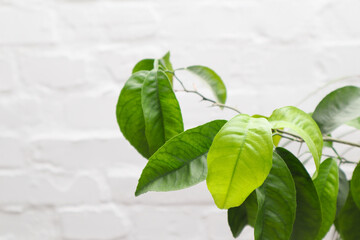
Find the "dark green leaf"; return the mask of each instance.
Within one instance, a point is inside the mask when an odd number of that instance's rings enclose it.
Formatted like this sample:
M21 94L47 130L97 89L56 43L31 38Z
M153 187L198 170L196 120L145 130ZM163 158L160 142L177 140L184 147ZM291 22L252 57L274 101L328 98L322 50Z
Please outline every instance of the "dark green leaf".
M316 239L320 240L324 237L329 230L335 218L336 214L337 197L339 185L339 178L338 167L336 161L328 157L324 162L321 163L318 176L314 181L315 186L320 200L322 213L322 222L320 230L318 235Z
M360 162L355 169L353 173L353 174L351 182L351 190L353 198L353 199L355 203L358 207L360 210Z
M214 199L215 203L219 208L226 209L233 207L240 206L251 193L264 182L270 170L272 162L272 154L273 146L271 132L271 128L267 120L262 118L253 118L247 115L239 114L226 123L216 136L212 145L209 151L207 160L208 166L207 186Z
M235 238L239 236L245 226L248 225L254 227L256 219L257 211L258 208L256 195L256 191L255 191L251 194L250 194L243 204L237 207L232 208L228 209L228 223L232 232L232 233Z
M270 123L274 129L285 128L289 128L297 133L306 143L309 149L313 156L317 170L314 177L316 177L319 168L323 145L323 140L322 135L317 125L313 119L308 114L297 108L292 106L284 107L283 108L277 109L273 112L269 119Z
M339 167L339 189L337 198L337 202L336 217L337 218L343 207L345 203L349 193L349 183L344 172Z
M125 84L120 94L117 105L116 113L118 124L122 132L125 137L135 148L140 154L146 158L149 158L151 155L149 151L149 146L145 134L145 124L144 120L142 107L141 102L141 90L146 77L150 73L146 71L141 71L132 75L129 79Z
M145 133L149 146L149 150L151 155L168 140L179 133L183 132L183 124L181 112L179 104L174 93L171 85L165 73L161 71L152 70L147 76L144 82L141 94L141 99L145 122Z
M174 137L168 141L156 152L152 155L142 173L139 181L135 195L137 196L149 191L166 191L177 190L192 186L206 179L207 171L206 156L214 137L226 121L224 120L216 120L186 131Z
M226 102L227 94L225 85L219 75L217 74L211 69L207 67L198 65L194 65L196 66L191 66L186 68L188 71L196 75L206 82L211 88L213 92L217 99L217 101L223 104Z
M347 87L340 88L332 92L325 97L317 106L312 116L317 123L320 129L323 134L327 134L334 130L341 125L349 121L354 119L360 115L360 88L353 86L345 86Z
M152 59L144 59L140 61L134 66L134 67L132 71L133 74L140 71L150 71L154 69L154 61L156 60Z
M228 219L228 223L229 225L234 238L238 237L244 228L248 223L247 216L246 208L245 204L240 205L240 206L228 209L228 215L227 213Z
M320 230L322 218L320 201L315 187L311 178L307 171L301 162L290 152L283 148L276 148L276 151L285 162L291 173L295 183L296 193L296 200L297 204L296 211L296 216L295 221L293 227L293 231L291 235L291 240L314 240Z
M295 185L290 172L285 163L278 154L274 152L273 159L273 164L270 173L261 187L257 189L258 209L258 213L255 226L255 240L288 240L291 236L293 225L295 219L296 205L296 194Z
M336 225L339 232L343 240L359 240L360 238L360 210L356 205L353 199L353 197L351 191L349 191L349 194L345 204L340 213L337 219L337 223ZM351 182L350 185L351 187Z

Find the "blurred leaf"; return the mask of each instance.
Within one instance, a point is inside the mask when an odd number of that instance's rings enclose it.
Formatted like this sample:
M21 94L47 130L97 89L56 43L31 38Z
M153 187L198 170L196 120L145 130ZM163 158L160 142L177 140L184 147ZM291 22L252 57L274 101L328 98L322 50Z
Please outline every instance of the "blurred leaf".
M353 173L352 179L351 182L351 191L353 198L353 199L355 203L358 207L360 210L360 162L356 167Z
M276 148L276 151L279 155L285 162L291 173L295 183L296 191L296 200L297 204L296 211L296 216L290 240L311 240L315 239L320 229L322 220L321 206L317 192L313 182L310 176L305 168L301 162L290 152L283 148Z
M360 88L353 86L347 86L338 89L332 92L325 97L317 106L314 112L312 117L317 123L320 129L323 134L327 134L331 132L341 125L356 118L360 116Z
M149 151L149 146L145 134L145 124L144 120L142 107L141 102L141 90L146 77L150 73L147 71L140 71L132 75L127 81L121 91L118 101L116 109L116 115L119 126L124 136L130 143L140 154L146 158L149 158L151 155Z
M154 69L154 63L155 59L144 59L140 61L134 66L134 67L132 71L133 74L140 71L150 71Z
M343 207L345 203L349 193L349 183L346 178L346 176L342 169L339 168L339 189L337 199L336 218L337 218Z
M355 128L360 129L360 117L357 118L352 120L346 123L346 124Z
M313 156L317 170L314 177L316 177L319 168L323 145L322 135L316 123L308 114L297 108L292 106L276 109L269 118L269 121L273 129L285 128L289 128L294 131L304 140Z
M339 178L338 167L336 161L330 158L329 158L321 163L318 176L314 181L315 186L321 203L322 217L322 222L320 230L318 235L316 239L319 240L323 238L329 230L334 220L335 220L337 203L337 198L339 186Z
M271 168L273 146L270 126L267 120L262 118L253 118L247 115L239 114L226 123L216 136L209 151L207 160L208 166L207 186L214 199L217 206L222 209L228 209L232 207L240 206L251 193L264 182Z
M185 69L196 75L207 83L211 88L213 92L217 99L217 101L223 104L226 102L227 94L225 85L219 75L217 74L211 69L207 67L198 65L194 65L196 66L190 66Z
M179 104L174 93L171 85L165 73L161 71L152 70L145 79L141 93L141 100L145 122L145 133L149 146L149 150L151 155L166 142L166 141L180 133L183 132L183 124L181 112Z
M337 223L336 225L339 232L343 240L359 240L360 238L360 210L356 205L353 199L353 197L351 191L349 191L349 194L346 201L344 206L341 211L337 219ZM351 187L351 182L350 185Z
M258 211L255 227L255 240L268 240L272 239L281 240L288 240L291 235L295 218L296 208L296 194L295 185L290 171L283 160L278 154L274 152L273 159L273 164L270 172L263 185L257 189Z
M220 129L226 122L225 120L216 120L181 133L168 141L157 151L151 156L140 177L135 196L151 191L166 191L177 190L192 186L206 179L207 172L206 157L211 144L214 137Z

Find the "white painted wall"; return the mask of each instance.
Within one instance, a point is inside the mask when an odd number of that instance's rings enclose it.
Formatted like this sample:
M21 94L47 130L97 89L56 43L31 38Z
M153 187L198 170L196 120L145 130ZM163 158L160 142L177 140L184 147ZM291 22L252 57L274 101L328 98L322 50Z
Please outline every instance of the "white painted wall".
M306 0L300 1L282 0L67 0L0 0L0 240L102 240L191 239L195 240L216 239L232 239L226 220L226 212L216 209L204 183L187 190L170 193L149 193L135 199L134 192L139 175L146 162L123 138L116 123L115 107L119 91L130 74L132 66L141 58L159 57L170 49L175 67L200 64L212 67L223 77L228 89L228 103L250 114L270 114L274 108L294 104L314 89L335 78L360 74L360 0ZM179 96L187 129L200 124L211 118L230 118L235 113L209 108L207 103L199 103L199 98L181 93ZM323 93L302 105L305 110L311 111ZM239 239L252 239L252 232L248 229ZM184 75L184 80L191 88L193 80Z

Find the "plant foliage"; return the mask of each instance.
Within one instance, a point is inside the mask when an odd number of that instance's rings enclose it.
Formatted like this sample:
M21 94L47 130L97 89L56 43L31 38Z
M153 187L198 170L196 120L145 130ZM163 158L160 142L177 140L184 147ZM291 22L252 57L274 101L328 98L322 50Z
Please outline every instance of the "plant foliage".
M360 148L360 144L331 137L331 133L340 126L344 124L354 127L355 131L360 129L360 88L355 86L347 86L334 90L322 99L311 115L293 106L286 106L274 110L270 116L255 115L249 116L230 106L225 105L227 96L226 87L220 76L212 69L199 65L190 66L173 70L169 52L159 59L144 59L138 62L133 69L132 74L121 90L116 109L116 116L121 132L133 147L148 161L140 177L135 194L137 196L150 191L169 191L187 188L205 180L216 205L219 209L227 209L229 226L234 238L238 237L246 225L253 227L255 240L322 240L333 224L343 240L360 240L360 168L359 159L346 159L337 152L334 142ZM180 107L174 88L176 80L183 91L196 94L216 106L233 110L237 113L229 120L215 120L185 131ZM216 100L209 99L196 90L188 90L176 74L179 71L187 71L195 75L208 84ZM308 148L308 159L312 159L316 169L310 174L305 165L306 161L300 161L301 155L296 156L284 147L277 147L282 140L304 143ZM354 171L350 182L340 167L345 164L352 164ZM325 147L333 151L334 155L322 154Z

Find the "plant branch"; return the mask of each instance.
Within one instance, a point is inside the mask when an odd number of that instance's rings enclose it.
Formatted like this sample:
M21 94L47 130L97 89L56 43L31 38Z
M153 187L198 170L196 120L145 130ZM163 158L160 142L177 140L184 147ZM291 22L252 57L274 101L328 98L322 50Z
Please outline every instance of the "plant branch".
M173 74L174 78L178 81L183 89L177 91L182 91L184 92L196 94L202 98L202 101L207 101L212 103L212 106L215 106L232 110L240 114L242 112L241 111L234 107L223 104L220 103L216 101L205 96L196 90L191 90L187 89L183 83L177 76L175 73L176 70L182 70L182 68L171 71L164 71ZM303 142L305 141L299 136L295 134L279 129L275 129L274 128L275 132L281 133L276 135L278 135L288 139L292 141ZM340 139L334 138L327 136L323 136L323 141L332 142L334 142L351 146L360 148L360 144L358 143L351 142ZM292 137L293 138L286 137L283 135L288 135Z

